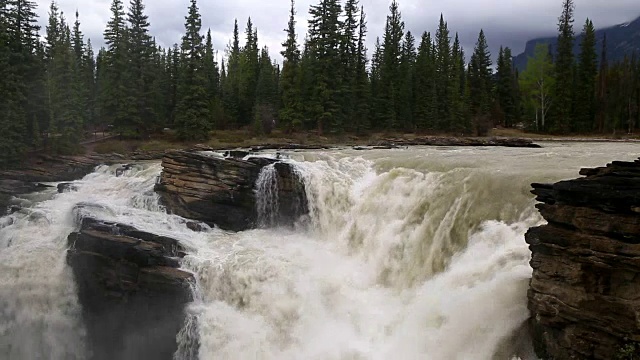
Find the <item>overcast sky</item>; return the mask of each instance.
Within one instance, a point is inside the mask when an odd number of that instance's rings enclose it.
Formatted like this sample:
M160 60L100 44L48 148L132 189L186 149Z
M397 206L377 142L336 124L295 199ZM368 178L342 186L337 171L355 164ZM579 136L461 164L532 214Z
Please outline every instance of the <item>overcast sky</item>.
M557 19L561 11L562 0L398 0L406 30L410 30L418 38L423 31L435 31L441 13L443 13L452 33L458 32L468 57L472 51L480 28L484 29L493 55L501 45L512 47L515 56L522 51L527 40L537 37L555 35ZM278 59L288 19L289 0L199 0L199 6L203 21L203 33L210 27L214 38L214 45L222 54L232 34L234 18L238 19L242 33L249 15L258 29L260 46L269 45L271 54ZM184 29L184 23L189 0L146 0L146 11L150 19L152 33L160 45L167 46L179 42ZM580 30L587 16L592 19L597 28L628 22L640 16L640 0L576 0L576 33ZM86 36L91 39L96 48L102 45L104 27L110 16L109 7L111 0L57 0L58 5L72 24L76 8L80 13L81 27ZM371 54L376 36L382 36L385 20L391 0L359 0L367 15L369 32L368 42ZM298 42L303 43L309 6L319 0L297 0ZM46 0L36 0L41 23L44 29L50 2Z

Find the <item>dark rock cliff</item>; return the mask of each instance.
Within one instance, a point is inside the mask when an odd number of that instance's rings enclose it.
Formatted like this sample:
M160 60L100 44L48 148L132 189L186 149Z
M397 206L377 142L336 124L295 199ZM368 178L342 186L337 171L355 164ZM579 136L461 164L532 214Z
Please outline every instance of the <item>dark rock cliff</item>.
M73 271L78 290L78 295L83 311L83 318L87 331L91 360L120 359L124 360L145 359L172 359L177 349L176 336L185 322L185 305L193 300L190 285L194 280L192 274L178 269L183 250L177 240L140 231L130 226L100 221L89 217L81 218L80 229L68 237L69 247L67 260Z
M256 157L245 160L230 157L226 158L208 155L198 152L175 151L165 155L162 162L163 170L155 191L161 196L161 202L169 212L187 218L203 222L226 230L241 231L257 226L258 213L256 205L257 197L255 189L260 173L265 166L276 163L277 176L279 180L278 193L280 225L287 223L291 224L298 216L306 213L306 200L304 196L304 187L289 164L281 163L276 160Z
M549 224L531 229L525 236L532 252L533 275L528 295L535 352L543 359L614 359L630 352L635 356L640 356L640 254L640 159L633 162L614 162L602 168L584 169L580 173L586 177L552 184L533 184L533 192L542 203L536 206Z

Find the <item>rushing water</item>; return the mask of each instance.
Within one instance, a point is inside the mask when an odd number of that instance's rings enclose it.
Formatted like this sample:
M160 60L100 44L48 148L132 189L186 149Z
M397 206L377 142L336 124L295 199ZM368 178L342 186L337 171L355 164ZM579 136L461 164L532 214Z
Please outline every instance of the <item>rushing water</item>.
M638 157L638 144L554 144L538 149L480 148L415 148L400 150L303 152L289 154L306 185L310 216L294 228L253 230L234 234L215 229L199 233L190 231L181 218L164 214L152 189L161 168L158 163L145 163L116 178L115 167L101 167L77 183L78 191L58 195L53 189L24 199L24 210L0 220L0 359L84 359L86 355L81 314L71 273L65 262L66 238L76 225L73 209L79 202L101 205L89 208L101 219L120 222L180 239L189 252L182 266L196 274L195 301L188 307L189 321L178 337L181 357L197 353L201 359L503 359L531 357L523 324L527 317L526 292L531 273L528 250L523 237L527 229L542 222L529 191L531 182L548 182L576 176L581 167L602 165L613 160L628 160ZM267 225L273 205L274 186L267 171L256 186L262 218Z

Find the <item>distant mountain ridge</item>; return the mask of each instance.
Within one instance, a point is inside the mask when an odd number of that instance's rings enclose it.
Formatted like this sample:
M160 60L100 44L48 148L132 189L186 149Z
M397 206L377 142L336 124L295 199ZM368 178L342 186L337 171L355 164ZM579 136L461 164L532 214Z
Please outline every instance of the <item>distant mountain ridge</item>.
M596 31L598 57L600 57L602 43L605 33L607 38L607 56L610 63L620 61L624 59L625 55L632 55L635 51L640 56L640 16L633 21L605 28ZM549 37L535 39L528 41L525 48L525 51L514 58L514 65L519 71L523 71L526 67L528 58L533 56L536 45L540 43L551 44L554 54L557 41L557 37ZM576 33L580 33L574 45L574 52L576 56L580 53L581 34L583 22L576 22L574 28Z

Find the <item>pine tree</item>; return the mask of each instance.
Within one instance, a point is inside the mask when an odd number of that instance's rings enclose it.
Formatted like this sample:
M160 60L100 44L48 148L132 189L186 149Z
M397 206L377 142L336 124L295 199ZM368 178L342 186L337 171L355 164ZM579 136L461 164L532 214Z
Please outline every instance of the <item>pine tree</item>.
M358 134L369 128L370 124L369 114L370 106L370 84L367 72L367 51L365 41L367 30L366 16L363 7L361 6L358 30L356 73L354 91L354 96L355 110L350 129Z
M246 41L245 45L241 51L239 66L239 102L238 113L240 126L248 125L253 117L252 113L255 105L256 89L260 69L257 33L252 24L251 18L248 18L247 25L245 32Z
M232 42L227 50L227 57L228 59L226 73L223 81L221 81L223 103L226 120L225 121L225 125L232 127L236 127L239 123L239 115L240 75L240 65L241 55L239 41L239 30L237 20L235 20L234 25Z
M128 66L126 67L129 89L127 103L128 107L127 112L129 132L145 137L151 132L160 128L156 123L158 116L154 103L154 96L157 89L153 87L157 75L154 70L154 55L157 50L149 32L149 25L148 16L144 13L145 7L141 0L131 0L127 17L128 26L127 49Z
M340 43L340 48L341 66L340 70L342 79L341 100L340 104L342 117L349 122L344 128L348 130L352 129L352 122L355 115L356 97L356 90L358 58L358 18L358 0L347 0L344 7L344 19L342 27L342 35Z
M414 111L414 118L417 129L422 131L429 130L433 130L437 127L435 121L437 114L436 102L435 65L434 48L430 33L424 32L422 36L418 51L415 68L416 80L416 88L415 93L416 103Z
M196 0L191 0L185 24L186 33L183 37L181 50L182 54L182 60L180 66L180 74L177 92L176 116L175 123L178 137L183 140L204 140L208 138L208 133L211 127L209 121L209 104L207 98L207 81L203 62L204 54L203 37L200 33L201 27L201 19Z
M322 135L327 128L333 132L340 132L344 130L344 118L339 105L341 98L342 80L340 73L336 74L335 69L339 69L341 65L339 50L341 34L340 30L342 26L340 19L341 7L338 0L320 0L318 5L311 6L310 11L308 48L311 59L310 68L314 75L311 93L311 116L315 121L318 133Z
M557 48L557 52L555 58L555 77L556 79L554 100L557 106L555 108L555 118L551 130L560 133L567 133L570 129L573 122L571 105L573 94L573 73L574 59L573 52L574 34L573 27L574 17L573 19L574 5L573 0L564 0L562 15L560 16L558 25L559 31Z
M382 96L381 81L382 50L379 38L377 36L371 61L370 81L371 87L371 102L370 106L371 112L371 124L374 129L379 129L384 127L384 106L383 101L381 101Z
M415 101L415 80L414 69L416 60L415 39L409 30L405 36L402 48L399 73L400 77L400 82L397 101L398 107L397 111L399 122L398 127L406 131L415 131L415 125L413 116Z
M300 88L300 79L301 75L300 62L300 51L298 47L295 29L296 22L295 19L295 1L291 0L290 16L287 29L285 29L287 36L286 40L282 45L284 49L281 53L283 57L283 64L280 84L282 95L282 102L283 106L279 114L281 125L287 132L292 132L301 128L302 124L302 108Z
M106 123L114 126L121 133L127 135L131 135L131 129L128 116L129 112L128 101L129 85L126 77L128 69L127 31L124 19L125 15L123 7L122 0L112 0L111 7L111 17L107 24L107 27L104 33L105 42L107 46L104 56L104 77L103 88L101 92L102 97L100 101L101 105L101 113Z
M596 121L595 128L600 133L604 132L607 114L608 92L608 77L607 40L606 33L603 39L597 83L596 96L597 109L596 112Z
M452 48L450 76L449 84L450 88L448 92L450 96L451 105L450 106L450 118L447 130L451 131L457 134L463 134L471 132L471 125L469 121L469 116L467 111L466 86L466 77L464 52L461 46L458 34L456 33Z
M470 112L474 120L476 129L478 135L486 135L492 125L490 120L491 104L492 76L491 65L492 67L491 57L483 30L481 30L472 56L469 65L469 76Z
M401 104L398 98L400 92L401 76L400 67L402 52L402 42L404 34L404 23L401 19L401 15L397 1L393 0L389 8L390 13L387 17L382 48L382 57L380 67L380 85L377 101L381 102L384 111L382 118L385 129L396 129L399 125L399 111Z
M451 50L450 35L447 24L444 20L443 15L441 14L439 26L436 33L435 46L435 81L436 87L437 109L435 121L435 126L437 130L448 130L448 119L450 119L451 109L450 110L451 102L450 87L449 83L451 76L450 77L451 63Z
M596 79L598 71L595 29L591 20L587 19L583 29L583 34L579 58L577 82L578 82L576 95L577 99L576 104L576 117L574 130L581 132L588 132L593 130L596 110L595 92L596 86Z
M208 29L206 37L204 60L204 69L207 79L207 97L209 101L209 106L210 122L214 128L219 127L224 120L223 117L223 112L219 89L220 85L220 75L217 62L214 56L214 52L212 38L210 29Z
M496 94L497 100L502 111L503 111L504 117L501 125L505 127L512 127L517 119L516 98L515 99L514 78L515 74L512 65L512 54L510 48L503 48L501 47L498 59L496 78Z
M275 125L275 115L277 110L276 105L278 101L278 91L276 70L271 61L268 50L265 46L261 52L259 62L259 77L256 88L256 102L254 111L254 128L256 132L269 134L273 129Z

